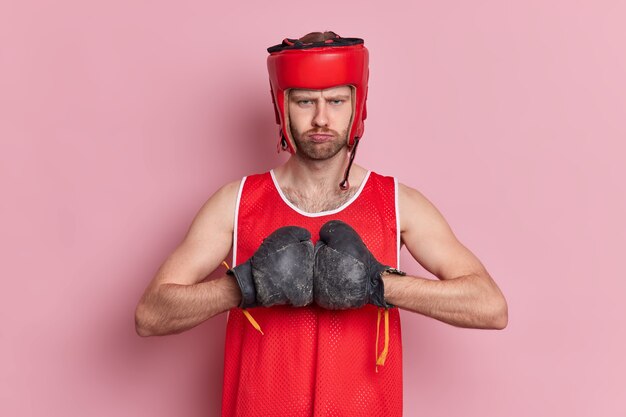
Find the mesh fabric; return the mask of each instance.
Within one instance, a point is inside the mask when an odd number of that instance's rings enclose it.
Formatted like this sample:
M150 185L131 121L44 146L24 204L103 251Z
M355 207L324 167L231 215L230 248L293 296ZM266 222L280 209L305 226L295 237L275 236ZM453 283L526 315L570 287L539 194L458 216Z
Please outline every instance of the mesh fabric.
M384 338L376 339L378 309L371 305L352 310L325 310L314 305L306 307L275 306L248 309L264 331L264 336L252 327L240 309L232 309L229 314L226 338L222 417L341 416L380 416L393 417L402 415L402 371L400 319L398 308L390 308L389 351L385 365L376 367L376 344L380 353L384 347ZM349 224L358 232L369 249L380 262L397 268L397 232L394 179L370 173L360 193L339 211L311 214L296 211L282 199L269 173L246 177L243 187L238 212L236 235L236 264L246 261L256 250L264 238L279 227L293 225L304 227L311 232L314 243L318 240L320 226L332 219L339 219Z

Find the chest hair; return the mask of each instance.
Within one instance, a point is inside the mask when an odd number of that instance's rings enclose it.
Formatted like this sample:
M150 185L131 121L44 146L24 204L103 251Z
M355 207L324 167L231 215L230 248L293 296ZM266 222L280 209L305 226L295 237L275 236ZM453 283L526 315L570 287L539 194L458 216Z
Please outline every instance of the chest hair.
M321 188L310 190L306 192L299 190L288 188L282 190L284 195L290 202L303 211L310 213L317 213L336 209L344 204L355 195L357 189L353 187L346 191L342 191L337 187L331 191L325 188Z

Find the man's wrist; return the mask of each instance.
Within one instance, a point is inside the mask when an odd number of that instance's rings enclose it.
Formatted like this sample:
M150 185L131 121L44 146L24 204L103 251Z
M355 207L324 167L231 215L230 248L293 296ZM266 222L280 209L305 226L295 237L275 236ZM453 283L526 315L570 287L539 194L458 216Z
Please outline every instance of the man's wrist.
M235 307L240 306L242 301L242 293L238 283L236 279L233 275L227 274L222 278L225 288L225 297L228 301L228 305Z

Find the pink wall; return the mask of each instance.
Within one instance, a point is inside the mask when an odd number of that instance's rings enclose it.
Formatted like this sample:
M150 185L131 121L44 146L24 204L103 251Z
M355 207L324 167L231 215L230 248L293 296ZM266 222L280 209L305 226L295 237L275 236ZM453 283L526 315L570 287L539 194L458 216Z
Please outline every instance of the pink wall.
M419 189L439 207L461 240L481 258L509 299L510 326L501 332L458 329L408 312L403 315L405 366L405 415L437 417L625 416L626 277L622 266L626 244L625 142L626 138L626 4L620 1L552 2L380 2L366 6L363 1L315 2L305 7L291 1L242 3L117 1L95 2L66 1L4 2L0 5L0 213L2 282L0 294L0 416L215 416L219 411L225 317L216 318L178 336L142 339L134 334L133 311L139 297L163 259L179 243L198 208L221 183L272 167L285 157L275 155L276 130L265 68L266 46L311 30L334 29L345 36L363 36L371 52L371 79L365 140L359 151L358 162ZM424 273L405 252L402 263L409 272Z

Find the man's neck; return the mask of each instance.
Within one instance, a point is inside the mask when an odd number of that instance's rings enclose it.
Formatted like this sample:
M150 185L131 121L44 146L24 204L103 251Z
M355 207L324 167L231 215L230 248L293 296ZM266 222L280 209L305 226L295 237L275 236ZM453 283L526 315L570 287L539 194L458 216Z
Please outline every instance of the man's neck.
M297 154L293 155L282 165L273 170L282 188L296 189L304 193L325 191L323 192L337 193L341 192L339 185L343 179L349 160L349 154L346 148L332 158L327 160L319 161L301 158ZM353 163L349 179L352 188L358 187L365 174L365 169Z
M305 212L316 213L337 209L346 203L354 196L364 180L367 170L353 163L349 178L350 187L346 190L342 190L339 185L343 179L344 173L348 163L348 152L340 152L333 160L317 161L303 160L294 155L284 164L274 170L275 177L284 196L294 205Z

